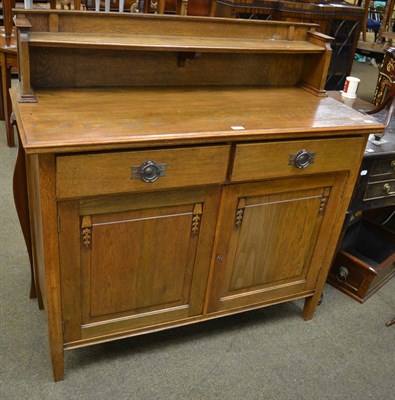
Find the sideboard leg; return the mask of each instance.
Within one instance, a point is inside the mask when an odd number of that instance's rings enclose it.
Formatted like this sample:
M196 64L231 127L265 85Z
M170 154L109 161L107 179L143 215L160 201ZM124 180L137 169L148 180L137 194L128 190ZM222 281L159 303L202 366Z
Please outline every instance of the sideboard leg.
M54 381L56 382L60 381L64 379L64 355L63 348L59 349L55 349L51 347L51 357L53 373Z
M49 340L53 370L54 380L58 381L63 379L64 371L63 327L62 320L59 255L56 193L55 184L56 180L55 171L55 156L43 154L38 157L38 166L40 179L38 183L38 189L40 193L40 210L46 210L40 216L42 227L42 236L45 238L44 243L44 265L46 308L48 323Z
M309 297L305 299L305 301L303 311L303 317L305 321L311 320L313 317L315 310L321 299L322 292L317 292L311 297Z

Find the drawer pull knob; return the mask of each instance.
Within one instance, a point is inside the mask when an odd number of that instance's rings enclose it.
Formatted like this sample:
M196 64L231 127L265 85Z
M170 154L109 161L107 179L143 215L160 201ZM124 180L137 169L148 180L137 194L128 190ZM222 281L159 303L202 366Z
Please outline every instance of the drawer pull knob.
M347 280L349 273L348 269L346 267L342 266L338 269L336 277L338 281L343 282L345 282Z
M216 261L217 263L221 263L223 261L223 257L219 254L216 254Z
M288 165L292 165L297 168L302 169L307 167L311 164L314 163L314 160L316 153L309 152L308 150L303 149L301 150L295 154L290 154L289 157L289 161Z
M132 174L131 179L140 179L144 182L150 183L156 181L159 177L166 176L166 164L164 163L160 164L155 161L150 160L144 162L138 166L132 166Z
M391 163L391 167L394 171L395 173L395 160L392 160Z
M386 193L389 195L391 195L395 194L395 190L392 190L391 192L391 188L389 183L385 183L383 187L383 190L387 192Z

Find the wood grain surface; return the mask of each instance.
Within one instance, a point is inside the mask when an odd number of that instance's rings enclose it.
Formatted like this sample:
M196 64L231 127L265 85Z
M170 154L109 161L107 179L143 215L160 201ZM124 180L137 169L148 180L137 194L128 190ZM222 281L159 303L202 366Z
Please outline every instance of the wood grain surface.
M355 133L381 132L384 128L371 117L360 113L330 98L315 97L301 88L221 87L196 87L160 88L113 88L66 90L49 90L36 92L38 103L18 104L17 110L22 141L27 153L49 152L53 151L66 152L84 150L119 148L130 146L154 146L158 144L177 144L273 138L296 138L302 131L304 135L332 136L342 135L346 132ZM18 97L17 89L13 90L15 105Z

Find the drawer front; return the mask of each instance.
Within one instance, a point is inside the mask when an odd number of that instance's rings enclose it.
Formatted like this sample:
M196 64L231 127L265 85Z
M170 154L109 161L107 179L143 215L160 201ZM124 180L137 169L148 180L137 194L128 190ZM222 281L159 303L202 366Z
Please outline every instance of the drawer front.
M388 259L375 270L368 265L357 258L344 251L339 251L336 256L328 276L328 281L334 286L345 292L358 301L363 302L366 300L395 275L395 265L393 257Z
M346 252L340 251L336 256L331 269L330 274L331 279L337 286L341 286L362 299L373 280L377 275L373 268L370 268L369 265L363 262Z
M232 181L240 181L253 180L265 178L293 176L346 170L359 166L360 162L358 155L361 155L365 147L365 139L359 137L355 138L327 139L249 144L243 144L237 145L236 149L234 165L232 175Z
M395 205L395 179L390 180L386 180L373 183L369 182L366 189L364 196L364 201L378 199L393 198Z
M56 161L57 175L56 179L57 195L59 199L86 196L144 191L182 187L206 184L224 183L226 177L230 146L207 146L184 148L136 151L95 154L69 155L58 156Z
M395 179L395 157L391 158L385 159L375 161L373 166L372 169L370 176L384 175L390 179Z

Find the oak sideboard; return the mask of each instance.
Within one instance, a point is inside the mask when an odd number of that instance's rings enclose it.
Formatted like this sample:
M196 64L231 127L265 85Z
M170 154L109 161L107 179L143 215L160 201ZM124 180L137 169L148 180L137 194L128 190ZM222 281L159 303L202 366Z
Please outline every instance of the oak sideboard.
M21 144L16 169L15 199L32 262L33 288L47 315L54 380L63 380L65 350L198 322L304 297L303 318L310 320L320 299L369 134L384 131L382 124L326 96L324 86L331 53L329 37L316 32L313 24L175 16L32 10L17 13L20 82L11 93Z

